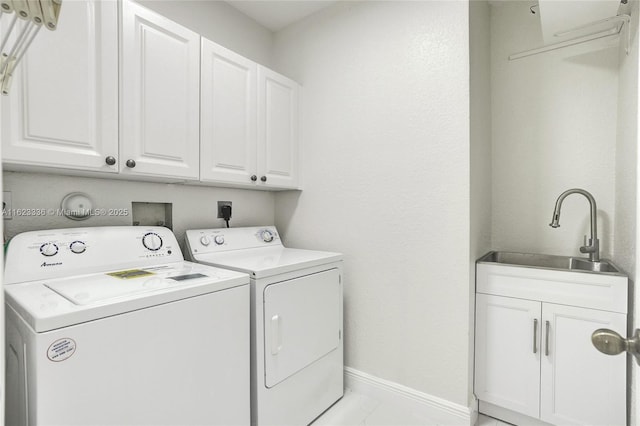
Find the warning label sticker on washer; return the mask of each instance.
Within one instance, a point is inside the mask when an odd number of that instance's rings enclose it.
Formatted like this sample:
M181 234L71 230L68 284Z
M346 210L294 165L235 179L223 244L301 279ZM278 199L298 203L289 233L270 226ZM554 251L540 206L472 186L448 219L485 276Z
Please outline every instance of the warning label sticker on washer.
M48 349L47 354L48 359L54 362L60 362L65 360L72 356L75 352L76 348L76 343L73 339L67 338L63 338L55 341L50 345Z
M138 269L134 269L130 270L119 271L106 274L116 278L123 279L130 279L142 277L152 275L155 273L144 270Z

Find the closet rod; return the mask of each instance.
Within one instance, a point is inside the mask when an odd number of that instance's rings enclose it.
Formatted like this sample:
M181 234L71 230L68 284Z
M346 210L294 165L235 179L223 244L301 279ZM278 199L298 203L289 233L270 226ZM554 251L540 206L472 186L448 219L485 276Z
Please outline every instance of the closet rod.
M618 37L624 29L626 32L626 43L625 50L627 54L629 53L630 41L630 32L629 28L630 19L630 15L618 15L618 16L599 21L593 23L556 34L557 35L564 34L568 34L591 26L608 22L613 22L618 21L622 24L616 28L611 28L607 30L592 34L532 49L512 54L507 58L511 61L539 54L564 48L600 39L613 38Z

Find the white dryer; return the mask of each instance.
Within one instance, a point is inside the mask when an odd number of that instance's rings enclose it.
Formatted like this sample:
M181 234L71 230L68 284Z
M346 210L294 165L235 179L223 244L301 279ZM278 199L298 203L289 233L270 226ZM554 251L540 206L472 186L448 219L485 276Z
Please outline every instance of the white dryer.
M197 262L248 273L251 277L251 409L252 425L307 425L343 396L343 363L342 254L335 253L287 248L283 246L276 227L261 227L193 230L187 231L187 257Z
M6 425L245 425L250 423L249 323L249 278L247 274L185 262L175 237L169 229L160 227L98 227L26 232L13 238L9 245L5 266L7 387Z

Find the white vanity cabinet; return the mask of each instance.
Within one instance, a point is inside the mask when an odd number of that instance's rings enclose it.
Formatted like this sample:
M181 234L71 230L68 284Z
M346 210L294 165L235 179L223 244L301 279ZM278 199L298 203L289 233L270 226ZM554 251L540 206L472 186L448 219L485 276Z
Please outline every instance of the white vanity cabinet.
M35 166L113 173L117 173L118 147L118 52L117 1L86 0L65 2L61 12L58 28L54 31L41 30L15 71L9 96L2 96L1 117L2 159L6 169L18 169Z
M200 120L201 131L200 152L201 181L234 184L256 188L293 189L298 188L298 102L299 84L283 76L206 39L202 39L201 101Z
M627 327L627 302L628 280L623 275L559 271L484 263L477 263L475 374L474 390L480 402L480 412L517 424L592 425L626 425L626 357L601 354L591 343L591 334L598 328L609 328L625 336Z
M199 180L199 155L200 35L130 0L124 0L121 4L121 89L120 112L121 122L120 145L120 172L125 174Z

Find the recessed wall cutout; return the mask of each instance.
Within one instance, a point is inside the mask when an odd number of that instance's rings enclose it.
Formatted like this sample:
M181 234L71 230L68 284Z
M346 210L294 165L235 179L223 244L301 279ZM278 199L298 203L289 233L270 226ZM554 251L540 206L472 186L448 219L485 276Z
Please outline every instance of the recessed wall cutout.
M144 202L132 202L132 218L134 226L164 226L170 229L173 229L172 220L172 203Z

